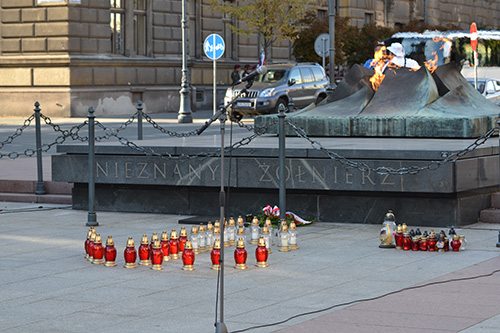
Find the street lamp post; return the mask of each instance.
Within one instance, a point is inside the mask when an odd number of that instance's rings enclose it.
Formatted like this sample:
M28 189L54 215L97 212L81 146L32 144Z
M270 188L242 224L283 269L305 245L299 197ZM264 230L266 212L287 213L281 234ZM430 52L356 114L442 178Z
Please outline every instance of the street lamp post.
M182 18L181 22L182 34L182 75L181 82L180 99L180 103L178 115L178 123L192 123L193 119L192 117L189 82L188 81L187 58L187 50L186 33L187 29L186 20L186 0L182 0Z
M334 86L335 82L335 22L336 4L336 0L329 0L329 22L330 44L330 62L329 66L330 78L330 87Z

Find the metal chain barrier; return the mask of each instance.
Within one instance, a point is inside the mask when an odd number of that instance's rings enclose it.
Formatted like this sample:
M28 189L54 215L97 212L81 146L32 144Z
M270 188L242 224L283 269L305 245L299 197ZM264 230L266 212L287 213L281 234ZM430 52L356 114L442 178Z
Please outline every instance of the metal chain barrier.
M35 117L35 114L32 114L30 117L25 120L23 126L19 128L15 131L13 135L10 136L5 140L1 142L0 143L0 149L1 149L5 146L3 145L9 144L13 142L15 138L19 137L28 126L30 126L31 123Z
M152 148L140 146L126 138L120 136L111 129L106 127L96 120L96 125L111 137L115 137L121 144L135 150L150 156L154 156L169 160L174 159L172 160L186 161L196 159L200 159L202 160L211 157L220 157L221 155L220 149L213 152L203 152L193 155L189 155L183 154L175 156L167 152L161 153L155 152ZM268 131L271 126L277 123L277 119L276 119L265 127L259 129L249 137L246 137L224 148L224 152L229 152L240 148L251 143L255 138L264 134ZM197 133L197 130L192 132Z
M471 144L463 150L455 152L442 152L443 161L431 161L428 165L421 167L413 166L407 167L403 167L396 169L390 167L382 166L373 168L363 162L358 162L350 160L340 155L325 148L319 142L309 138L303 129L295 125L291 121L287 120L287 123L294 129L298 136L310 142L313 149L321 151L330 157L330 158L350 167L355 168L362 172L366 172L371 171L383 175L389 174L394 175L416 174L422 171L429 170L434 170L447 163L456 161L461 157L474 150L483 144L492 136L499 131L499 127L492 128L485 134L477 139Z
M195 130L188 132L181 133L177 132L174 132L164 128L153 120L148 114L143 112L143 116L146 121L152 125L152 127L158 130L164 134L166 134L172 137L180 137L178 138L184 137L188 137L197 135L197 130Z

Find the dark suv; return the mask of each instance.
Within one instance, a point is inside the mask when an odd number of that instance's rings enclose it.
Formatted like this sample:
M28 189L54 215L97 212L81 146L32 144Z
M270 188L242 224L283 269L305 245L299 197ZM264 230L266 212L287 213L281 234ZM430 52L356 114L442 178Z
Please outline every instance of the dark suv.
M233 106L228 109L230 116L236 119L240 119L242 115L254 115L276 113L282 104L288 110L288 103L289 97L292 98L296 109L300 109L312 103L317 103L327 97L326 89L329 83L328 79L322 67L318 64L304 63L291 63L289 64L278 64L266 66L268 71L264 74L256 77L253 84L243 96L237 99ZM246 83L243 83L227 89L224 101L226 104L243 89Z

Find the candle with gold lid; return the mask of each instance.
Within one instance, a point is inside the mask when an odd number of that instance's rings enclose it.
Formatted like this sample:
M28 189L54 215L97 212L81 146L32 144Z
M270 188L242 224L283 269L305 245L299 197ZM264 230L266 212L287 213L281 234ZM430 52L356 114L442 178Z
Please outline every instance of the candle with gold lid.
M136 251L134 242L132 238L133 237L129 237L127 241L125 250L124 251L124 257L125 263L124 267L127 268L136 268L137 264L135 263L137 256L137 251Z
M185 244L188 239L187 235L187 231L184 226L182 226L179 235L179 253L182 253L184 250Z
M197 254L201 253L200 249L199 248L199 237L198 230L197 226L193 225L191 229L190 242L191 240L192 248L194 253Z
M236 234L237 230L236 227L236 223L233 217L231 217L229 221L229 224L227 228L228 230L228 235L230 243L230 245L235 245L236 241Z
M250 229L251 229L251 238L249 243L252 244L257 244L258 242L260 231L260 225L259 221L255 216L254 219L252 221Z
M236 269L246 269L247 267L246 263L247 257L247 252L245 248L245 244L242 238L239 238L237 244L236 243L236 248L234 252L234 257L236 265L233 267Z
M211 260L212 264L211 269L214 270L220 270L220 248L221 248L219 239L216 239L214 243L213 248L211 252Z
M105 259L104 266L108 267L112 267L117 266L116 261L117 251L114 245L114 240L113 242L112 236L108 236L106 243L106 247L104 251L104 257Z
M272 242L271 240L272 236L270 234L269 230L267 226L264 226L262 229L262 237L264 238L267 250L268 250L268 254L272 254L272 251L271 246Z
M281 252L288 252L290 251L289 238L288 226L287 226L286 222L281 224L281 229L279 233L279 244L278 244L280 253Z
M273 228L271 220L268 218L267 218L264 224L268 229L270 237L270 245L274 245L274 228Z
M237 229L236 239L237 238L242 238L245 243L246 243L246 239L245 230L244 226L239 226Z
M163 254L163 259L164 261L168 261L171 259L170 254L170 242L168 234L166 231L163 231L161 237L160 244Z
M175 229L174 228L171 232L170 237L170 244L169 242L170 249L170 253L171 259L173 259L175 260L180 258L180 254L179 252L180 246L179 242L178 235Z
M91 234L90 239L90 241L88 246L89 250L89 257L87 259L88 261L93 262L94 257L93 256L94 242L96 238L96 233L95 231Z
M223 239L224 243L224 247L229 247L231 245L230 240L230 238L228 226L228 222L226 220L224 223Z
M297 228L296 227L296 223L292 221L291 223L290 221L289 234L290 239L289 241L290 249L293 250L299 249L297 242L298 234Z
M204 225L200 225L199 228L198 233L199 231L199 248L200 252L205 252L207 251L206 236L206 229Z
M96 234L93 247L93 259L92 263L95 264L103 264L104 262L103 255L104 257L104 248L102 245L102 240L100 234Z
M87 237L84 243L84 247L86 254L85 253L85 258L88 259L89 257L89 248L90 240L92 233L95 233L95 229L92 227L91 226L87 234Z
M182 256L183 265L182 270L191 271L195 269L194 267L195 255L191 243L188 239L185 244L185 247Z
M144 234L141 239L141 243L138 249L139 261L139 265L143 265L146 266L151 265L151 263L150 256L151 252L147 235L145 234Z
M259 239L258 245L255 252L256 258L257 264L256 262L256 267L268 267L267 260L268 256L268 252L266 244L266 242L263 236L262 235Z
M211 251L213 247L214 240L213 233L214 231L214 227L212 223L210 222L207 223L206 234L206 243L207 251Z
M155 241L159 241L159 238L156 232L154 232L151 237L150 243L149 247L150 245L150 252L152 251L153 245Z
M151 260L152 264L151 269L154 270L163 270L162 264L163 262L163 257L164 257L160 242L159 240L155 240L153 244L151 255Z

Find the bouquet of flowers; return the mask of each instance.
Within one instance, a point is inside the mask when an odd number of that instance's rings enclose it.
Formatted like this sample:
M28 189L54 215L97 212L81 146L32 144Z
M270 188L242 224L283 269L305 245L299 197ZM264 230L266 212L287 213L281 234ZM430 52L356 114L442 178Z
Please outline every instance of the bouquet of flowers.
M280 221L280 209L276 205L272 207L268 205L262 209L262 213L261 211L257 216L262 225L266 219L270 218L272 225L279 225ZM287 223L295 222L297 226L304 225L312 223L313 222L303 219L296 214L292 212L286 212L286 219Z

